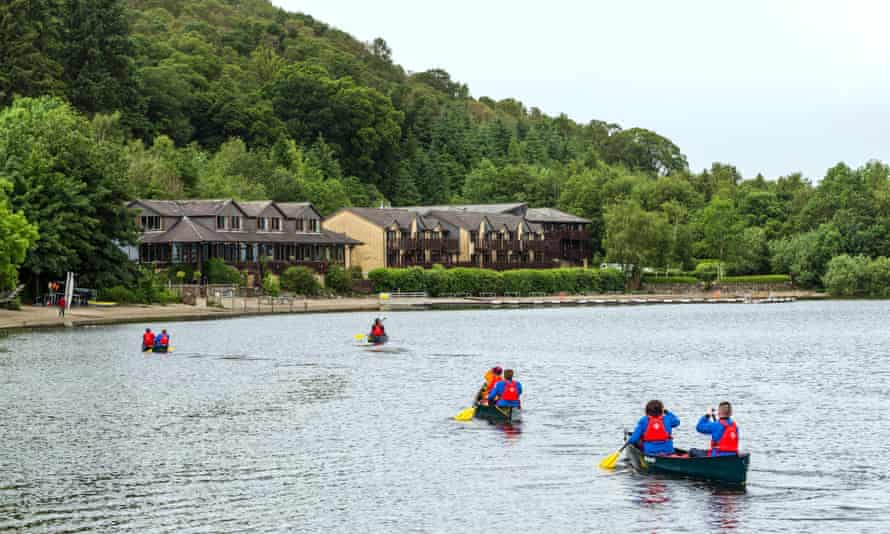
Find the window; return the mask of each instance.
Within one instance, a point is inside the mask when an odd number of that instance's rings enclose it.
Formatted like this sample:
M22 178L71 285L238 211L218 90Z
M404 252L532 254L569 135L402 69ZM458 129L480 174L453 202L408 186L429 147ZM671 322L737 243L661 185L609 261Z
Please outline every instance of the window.
M257 230L259 231L263 231L267 230L267 219L262 217L258 217L257 220Z
M224 216L217 216L217 228L218 230L222 230L226 229L226 217Z
M140 221L141 227L143 231L157 231L161 230L161 220L160 216L141 216Z
M281 219L278 217L274 217L270 219L271 223L271 230L276 232L281 231Z
M296 219L296 231L299 232L304 232L304 220L302 219Z
M394 231L390 230L386 232L387 237L387 241L395 241L397 238L397 233Z
M241 217L239 216L230 216L229 220L230 224L230 229L235 230L240 230L241 228Z
M320 232L319 231L319 220L317 219L310 219L309 221L310 227L310 231L316 233Z

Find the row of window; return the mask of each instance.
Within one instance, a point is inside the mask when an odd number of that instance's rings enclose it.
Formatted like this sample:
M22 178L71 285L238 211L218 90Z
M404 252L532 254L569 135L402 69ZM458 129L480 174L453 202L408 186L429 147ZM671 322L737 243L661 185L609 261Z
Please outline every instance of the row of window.
M238 216L216 216L216 226L217 230L223 230L238 231L242 230L242 217ZM158 231L163 230L162 223L162 217L155 215L144 215L139 217L139 224L143 232ZM265 231L278 232L282 231L282 221L280 217L259 217L257 220L257 231ZM296 219L296 232L309 232L316 233L320 232L320 221L317 219Z

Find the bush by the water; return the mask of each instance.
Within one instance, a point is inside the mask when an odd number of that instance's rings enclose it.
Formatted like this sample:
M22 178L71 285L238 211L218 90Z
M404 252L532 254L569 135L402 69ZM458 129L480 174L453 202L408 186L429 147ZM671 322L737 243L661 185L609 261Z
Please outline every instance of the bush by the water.
M826 289L834 296L861 296L870 294L879 295L885 288L873 285L869 279L869 268L872 260L864 256L852 256L844 254L833 258L827 263L827 270L823 279Z
M204 262L203 271L207 278L207 281L211 284L241 284L242 280L241 274L236 268L226 265L222 259L218 258L213 258Z
M275 297L279 296L281 292L281 287L280 278L276 275L272 273L267 273L263 280L263 284L262 285L264 294Z
M431 296L452 295L515 294L520 295L566 293L576 294L624 290L625 278L623 272L612 269L525 269L500 272L488 269L468 268L447 269L437 266L428 270L417 267L404 269L385 268L372 270L368 275L375 292L403 291L408 292L423 291Z
M325 276L325 287L334 292L342 294L351 292L354 271L345 269L339 266L329 266Z
M282 274L280 278L281 287L290 292L301 295L309 296L313 296L318 294L321 288L319 283L312 270L302 266L292 266L285 270Z
M701 280L694 276L682 276L674 275L666 276L644 275L642 281L647 284L698 284Z

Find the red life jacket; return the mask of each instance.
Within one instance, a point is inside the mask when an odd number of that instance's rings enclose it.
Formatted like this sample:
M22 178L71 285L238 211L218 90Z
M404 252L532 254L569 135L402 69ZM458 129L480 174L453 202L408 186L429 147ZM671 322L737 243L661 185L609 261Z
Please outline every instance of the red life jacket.
M384 330L382 326L382 325L375 324L372 328L371 333L371 335L375 337L379 337L384 335Z
M154 334L150 332L146 332L143 336L143 345L146 346L152 346L154 343L154 338L155 338Z
M494 390L495 386L502 380L502 377L498 375L493 375L492 373L492 376L487 385L486 394L487 394Z
M159 343L161 346L167 346L169 343L169 339L168 335L164 334L162 334L160 338Z
M719 422L724 427L724 431L719 441L711 440L711 453L721 452L724 453L738 453L738 442L739 444L738 430L735 422L727 423L725 419L720 419Z
M508 381L504 379L505 386L502 393L500 397L501 400L510 401L519 401L519 393L518 389L517 382L513 380Z
M666 441L671 439L671 436L666 427L662 416L657 417L647 416L648 420L646 429L641 440L645 442Z

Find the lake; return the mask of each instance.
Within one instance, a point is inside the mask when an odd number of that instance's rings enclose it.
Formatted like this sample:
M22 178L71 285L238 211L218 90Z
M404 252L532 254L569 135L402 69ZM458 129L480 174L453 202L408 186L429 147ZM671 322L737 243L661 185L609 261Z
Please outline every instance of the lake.
M355 347L354 334L368 331L372 314L293 315L213 321L26 332L0 342L0 531L59 532L480 532L503 528L535 532L887 532L890 528L890 482L885 464L888 448L880 413L890 400L888 301L839 301L765 305L692 305L389 313L385 323L392 342L383 353ZM598 461L622 445L622 430L632 428L650 398L658 398L683 421L674 435L677 446L707 447L707 438L694 432L697 419L722 399L732 400L744 448L753 453L746 491L727 490L701 483L639 476L621 462L615 471L599 470ZM514 368L525 389L523 423L512 428L449 419L469 404L486 370L495 364ZM170 329L175 353L143 356L138 349L143 326Z

